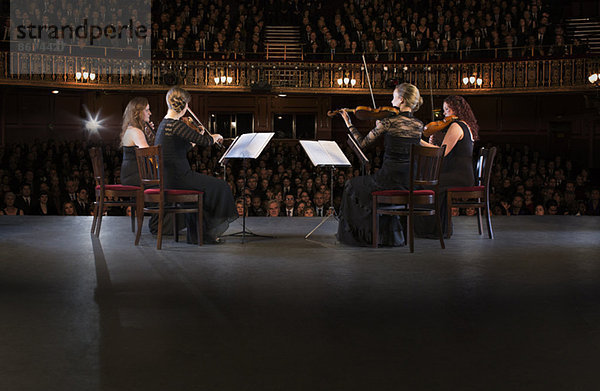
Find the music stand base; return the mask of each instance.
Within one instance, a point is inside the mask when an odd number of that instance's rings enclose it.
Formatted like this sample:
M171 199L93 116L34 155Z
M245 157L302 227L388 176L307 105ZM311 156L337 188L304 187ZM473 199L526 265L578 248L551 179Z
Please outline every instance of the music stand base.
M334 207L330 207L327 216L323 217L321 222L311 231L305 236L305 239L307 239L320 227L331 217L336 218L334 219L338 220Z

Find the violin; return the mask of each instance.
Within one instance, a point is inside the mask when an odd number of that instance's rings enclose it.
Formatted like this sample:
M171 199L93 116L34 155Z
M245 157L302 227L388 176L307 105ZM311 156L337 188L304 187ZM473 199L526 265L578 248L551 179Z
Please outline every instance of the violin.
M187 110L191 115L193 117L183 117L179 120L181 120L188 126L197 132L201 134L205 132L212 137L212 135L205 126L201 123L193 112L188 108ZM214 144L221 149L223 148L222 142L215 142ZM222 137L221 140L222 141Z
M429 137L434 134L445 129L454 121L459 119L456 115L451 115L446 117L442 120L428 123L424 128L423 133L425 137Z
M365 106L359 106L354 109L340 109L332 111L328 111L327 115L330 117L333 117L338 114L343 110L354 113L357 119L362 120L379 120L391 117L400 113L399 109L395 107L386 107L372 108Z

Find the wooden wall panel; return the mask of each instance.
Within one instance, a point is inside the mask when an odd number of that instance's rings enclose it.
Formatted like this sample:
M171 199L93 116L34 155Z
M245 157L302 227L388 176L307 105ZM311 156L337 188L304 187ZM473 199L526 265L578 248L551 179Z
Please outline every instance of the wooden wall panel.
M82 117L82 96L72 95L62 95L60 94L55 96L55 114L54 122L56 126L67 125L67 126L71 125L80 124Z
M82 131L83 103L94 112L100 110L107 126L101 133L101 137L107 141L116 138L119 132L123 111L130 99L139 95L147 97L150 103L153 122L157 125L166 113L165 91L141 92L63 91L58 95L52 95L45 89L9 88L4 101L5 125L5 142L30 141L35 138L82 139L87 135ZM588 123L594 114L586 114L586 103L582 94L548 94L544 95L475 95L467 97L480 123L482 141L499 142L530 142L553 150L558 139L550 137L548 130L552 123L564 121L572 123L569 139L576 137L579 141L568 144L568 150L581 151L584 146L593 144ZM202 121L207 121L210 112L235 113L253 113L257 132L272 131L272 114L316 113L317 139L345 138L347 131L342 120L337 116L331 120L326 114L328 110L361 105L370 105L370 97L366 95L293 95L286 97L279 97L273 94L224 93L214 94L204 94L194 93L191 107ZM429 96L424 96L424 105L415 115L424 122L429 122L431 115ZM368 131L373 127L373 122L352 120L361 130ZM376 96L378 104L389 105L390 96ZM434 107L441 107L443 96L434 96Z
M269 132L272 126L270 119L270 102L267 96L260 96L256 99L257 105L255 116L254 114L255 130L257 132Z
M20 124L25 125L41 125L46 126L52 119L52 112L51 114L52 107L51 103L52 95L48 93L46 94L26 94L20 95L18 100L19 104L18 108L20 121Z
M499 130L498 117L499 114L498 109L498 98L496 97L478 96L467 99L477 119L480 129L485 130Z

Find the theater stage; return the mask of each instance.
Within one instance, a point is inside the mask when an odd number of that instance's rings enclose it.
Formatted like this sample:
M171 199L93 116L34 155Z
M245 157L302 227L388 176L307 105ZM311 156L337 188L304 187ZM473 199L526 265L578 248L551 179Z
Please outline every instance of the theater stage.
M600 218L563 216L495 217L495 241L478 235L474 218L455 218L455 235L442 251L437 240L416 240L414 255L405 248L351 248L334 243L335 221L328 222L308 241L302 238L321 220L317 218L249 218L248 227L256 233L277 235L272 239L228 239L225 244L199 247L165 239L162 252L155 249L155 239L145 230L140 246L134 246L128 218L105 217L100 240L90 238L91 217L0 217L0 390L412 390L595 390L600 380ZM229 231L238 231L241 223L235 221Z

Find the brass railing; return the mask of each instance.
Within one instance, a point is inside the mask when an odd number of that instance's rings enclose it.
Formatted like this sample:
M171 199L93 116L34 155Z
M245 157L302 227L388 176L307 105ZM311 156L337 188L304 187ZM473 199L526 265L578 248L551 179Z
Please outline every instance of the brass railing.
M358 93L368 88L364 65L355 62L351 63L270 61L160 60L146 61L113 59L44 54L0 52L0 84L5 84L114 89L161 89L173 84L183 84L193 90L269 90L295 92L328 93ZM437 93L457 91L468 94L486 90L501 93L574 90L583 90L592 87L587 79L589 74L600 71L600 57L587 57L583 58L537 59L513 61L491 61L444 63L378 63L366 64L374 90L379 93L388 92L395 84L405 81L415 84L426 94L428 90ZM96 75L94 80L77 79L75 75L83 70ZM463 78L481 79L480 83L463 83Z

